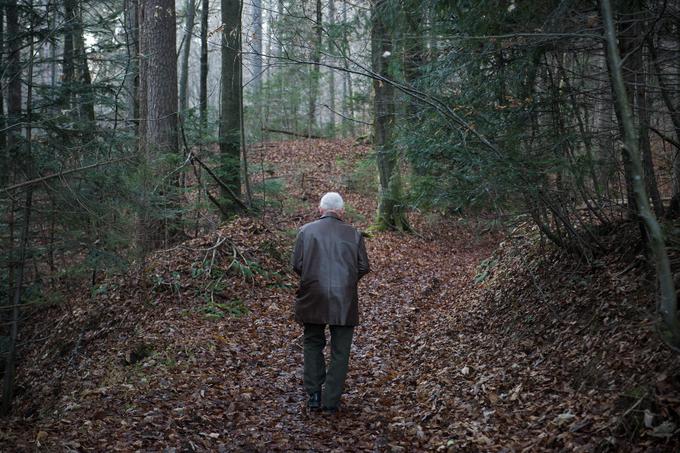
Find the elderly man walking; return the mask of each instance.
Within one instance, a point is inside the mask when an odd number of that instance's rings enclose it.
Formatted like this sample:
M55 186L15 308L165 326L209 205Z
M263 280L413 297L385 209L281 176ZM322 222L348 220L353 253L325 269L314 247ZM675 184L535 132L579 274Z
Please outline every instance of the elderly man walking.
M292 259L293 270L300 276L300 283L296 294L295 319L304 325L304 386L309 395L308 408L337 412L348 369L350 351L354 327L358 324L358 298L357 283L362 276L369 272L369 265L363 237L355 228L343 222L344 203L339 193L329 192L322 197L319 205L320 219L305 225L298 231ZM326 324L330 327L331 345L330 365L326 368L323 351L326 344Z

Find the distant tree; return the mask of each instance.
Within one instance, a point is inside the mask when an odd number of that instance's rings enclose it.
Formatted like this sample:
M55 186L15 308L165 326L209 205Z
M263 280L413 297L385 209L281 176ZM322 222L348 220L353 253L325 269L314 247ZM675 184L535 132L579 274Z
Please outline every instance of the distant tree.
M355 126L354 119L355 113L353 89L351 72L349 70L349 61L351 57L350 39L349 38L351 27L348 21L348 13L349 5L347 0L343 0L342 20L343 28L341 45L344 57L343 64L344 69L343 76L342 103L343 122L351 137L355 135Z
M207 86L208 78L208 31L209 9L209 0L202 0L200 38L201 42L200 57L200 69L199 92L199 105L201 126L205 134L207 127L207 118L208 96Z
M185 7L185 17L184 34L182 42L182 50L180 64L179 99L179 111L182 118L184 118L188 109L188 92L189 70L189 60L193 35L195 13L196 9L196 0L186 0Z
M321 0L316 0L314 27L314 39L311 48L311 62L310 71L308 111L307 131L309 135L313 135L313 132L316 126L317 116L317 111L316 109L318 100L319 92L320 77L321 73L319 64L321 60L323 30L322 15L322 5Z
M253 0L251 9L253 33L252 34L252 48L253 56L252 61L253 65L252 72L253 76L252 77L253 91L256 95L259 94L262 80L263 62L263 36L262 7L262 0Z
M80 118L84 127L89 129L95 126L95 96L86 52L82 19L82 6L80 0L66 0L65 4L67 27L70 31L73 42L73 51L75 74L75 80L78 85L78 91L79 101L76 106L79 110Z
M7 162L11 165L15 162L21 141L22 92L22 76L21 55L22 43L21 38L22 34L20 29L18 16L19 10L16 0L10 0L5 3L5 7L7 26L7 31L6 35L8 44L7 47L6 79L7 93L7 147L9 154L9 158Z

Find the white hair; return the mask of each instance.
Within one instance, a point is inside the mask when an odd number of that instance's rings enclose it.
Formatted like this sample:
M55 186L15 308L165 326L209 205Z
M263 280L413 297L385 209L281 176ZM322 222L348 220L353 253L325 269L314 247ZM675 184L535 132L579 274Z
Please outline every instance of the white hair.
M320 209L326 211L341 211L344 207L344 202L341 196L336 192L328 192L321 198L319 206Z

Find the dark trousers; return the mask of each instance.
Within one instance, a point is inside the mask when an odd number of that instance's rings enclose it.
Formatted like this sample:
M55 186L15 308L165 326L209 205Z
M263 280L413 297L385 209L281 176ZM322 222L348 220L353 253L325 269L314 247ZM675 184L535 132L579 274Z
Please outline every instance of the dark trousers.
M304 384L306 391L310 394L321 391L323 385L322 402L323 407L336 408L339 403L348 369L349 359L354 327L350 326L330 326L331 338L331 354L329 367L326 368L324 356L324 348L326 344L325 325L321 324L304 324Z

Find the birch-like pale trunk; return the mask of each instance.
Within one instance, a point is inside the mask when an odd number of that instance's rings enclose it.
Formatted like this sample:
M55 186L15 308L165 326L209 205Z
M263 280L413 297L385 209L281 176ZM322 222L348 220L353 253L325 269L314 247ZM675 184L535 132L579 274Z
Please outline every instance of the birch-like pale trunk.
M189 61L192 41L196 7L195 0L186 0L185 7L185 23L183 43L180 65L179 96L179 111L181 119L184 120L188 107L188 92L189 70Z

